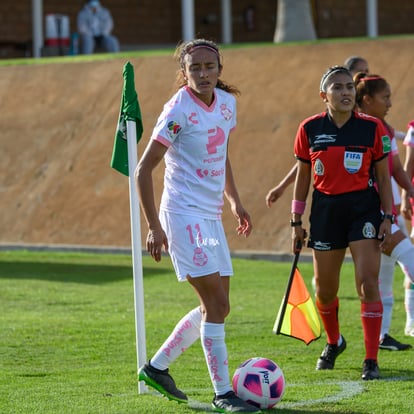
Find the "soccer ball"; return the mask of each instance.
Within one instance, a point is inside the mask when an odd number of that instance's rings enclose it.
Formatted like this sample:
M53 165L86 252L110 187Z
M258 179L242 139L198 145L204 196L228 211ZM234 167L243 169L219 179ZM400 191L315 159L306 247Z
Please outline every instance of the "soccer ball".
M282 398L285 388L285 380L283 372L279 366L273 361L267 358L255 357L247 360L240 365L236 370L233 376L232 381L233 389L238 396L245 401L261 409L269 409L278 403Z

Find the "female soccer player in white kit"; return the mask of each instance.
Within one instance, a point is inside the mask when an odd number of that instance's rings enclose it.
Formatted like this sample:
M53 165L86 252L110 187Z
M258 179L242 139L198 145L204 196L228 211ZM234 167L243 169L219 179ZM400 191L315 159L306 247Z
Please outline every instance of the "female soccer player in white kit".
M238 222L237 233L248 237L252 228L250 217L242 205L236 188L228 155L228 139L236 124L236 96L240 91L218 79L222 70L220 53L215 43L200 38L182 44L175 52L180 68L177 74L178 91L165 105L154 129L149 143L136 170L135 176L143 210L148 225L147 250L156 261L161 260L161 251L163 247L169 252L178 280L187 281L193 286L201 305L187 313L178 323L169 337L150 360L139 371L139 378L172 400L187 402L187 396L177 388L168 370L171 363L200 337L215 395L212 402L214 410L220 412L260 412L256 408L237 397L232 389L229 376L224 321L229 312L229 291L230 277L233 273L230 254L222 224L221 215L225 195L230 204L232 212ZM152 176L152 172L164 157L165 162L164 187L159 214L155 206Z
M414 284L406 278L405 283L405 304L407 317L405 329L405 334L408 336L414 337ZM414 186L414 120L408 124L408 130L403 143L406 147L406 156L404 166L405 170L412 181ZM401 207L404 218L411 221L411 232L410 236L413 242L414 240L414 199L410 199L406 191L403 190L402 202Z
M380 341L380 348L391 350L404 350L412 348L411 344L403 344L393 338L388 334L391 323L392 311L394 301L393 292L393 286L395 263L399 264L405 276L405 297L407 302L407 292L410 293L409 286L414 279L414 246L397 222L392 224L392 232L388 249L382 250L379 282L382 302L384 309ZM402 166L399 158L394 129L385 121L385 117L391 107L391 87L384 78L378 75L369 75L362 73L357 73L354 78L356 86L356 102L362 112L379 118L391 139L391 150L389 158L389 166L390 174L395 177L396 182L402 187L411 199L414 195L414 189L411 181ZM408 324L414 317L407 306L406 312ZM394 214L398 214L394 200Z

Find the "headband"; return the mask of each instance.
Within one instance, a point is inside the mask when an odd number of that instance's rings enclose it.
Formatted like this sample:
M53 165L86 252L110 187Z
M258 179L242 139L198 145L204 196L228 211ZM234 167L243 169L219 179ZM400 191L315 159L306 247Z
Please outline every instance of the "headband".
M366 76L368 77L363 77L358 80L363 81L381 80L386 80L382 77L378 76Z
M209 50L214 52L217 56L218 55L218 51L214 48L208 45L201 44L203 45L196 45L192 47L185 53L189 54L193 53L192 52L201 48L205 48Z
M334 67L327 71L322 77L320 84L320 91L322 92L326 92L326 84L331 75L338 73L343 73L348 74L352 77L348 69L345 68L341 66L337 66L339 67Z

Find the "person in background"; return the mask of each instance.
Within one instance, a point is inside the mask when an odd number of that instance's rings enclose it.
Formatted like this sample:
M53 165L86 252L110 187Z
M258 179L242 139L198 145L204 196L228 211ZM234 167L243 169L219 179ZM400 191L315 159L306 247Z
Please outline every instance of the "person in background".
M160 261L162 248L169 252L179 282L189 282L201 304L183 316L164 343L150 360L139 369L139 379L169 398L183 403L187 402L187 396L177 388L169 372L170 365L190 346L200 338L214 392L212 405L215 412L260 412L257 408L241 400L233 391L229 375L227 348L225 340L225 319L230 310L229 297L230 277L233 273L230 254L221 219L224 195L229 202L231 210L238 224L237 229L238 234L248 237L252 229L251 218L242 205L234 180L228 150L229 136L236 126L236 102L235 95L239 94L238 88L221 81L222 59L216 43L203 39L196 39L180 44L176 51L179 68L177 75L177 91L165 105L154 129L150 140L136 169L135 178L145 218L148 224L147 249L156 262ZM153 171L163 158L165 163L164 186L159 213L155 207L152 175Z
M80 50L82 54L92 54L97 47L105 49L108 52L114 53L119 52L120 48L118 39L111 34L114 26L112 16L109 10L101 5L99 0L88 0L78 14L77 21L77 25L80 41Z
M344 65L351 73L353 76L357 73L360 72L365 73L369 73L369 67L368 63L366 59L360 56L350 56L345 60Z
M405 284L410 283L410 278L414 279L414 246L407 235L399 228L398 221L392 224L392 233L388 249L384 249L381 256L381 264L379 278L380 291L384 309L379 348L394 351L400 351L412 348L410 344L403 344L389 335L389 329L391 324L392 310L394 302L393 287L395 264L399 264L405 276ZM414 188L409 178L403 168L399 157L398 150L393 128L384 120L391 106L391 87L384 78L378 75L368 75L364 73L359 73L354 76L356 88L356 103L361 112L375 117L381 120L391 139L391 151L389 157L389 172L395 179L398 185L405 190L410 198L414 197ZM407 320L412 320L414 316L407 313ZM395 205L393 213L397 216Z
M411 121L408 126L408 130L403 142L406 147L406 155L404 165L404 169L414 185L414 121ZM414 337L414 284L406 279L405 282L405 304L407 319L405 329L405 335ZM403 189L402 196L401 211L404 219L411 220L411 230L410 237L414 243L414 199L409 197L408 193Z
M392 195L388 164L388 153L390 149L390 140L381 122L377 119L354 111L356 91L352 75L345 67L335 66L329 68L322 76L320 84L320 96L326 105L326 111L306 119L299 125L294 144L294 153L297 159L297 171L294 188L291 212L293 253L304 244L306 233L301 224L311 181L313 186L308 247L312 248L316 291L316 305L327 336L327 343L316 364L316 370L329 370L334 368L336 359L346 348L346 341L340 330L338 293L340 282L340 272L347 247L351 250L354 266L356 290L360 301L360 312L364 339L365 351L361 379L366 380L378 379L380 375L377 358L383 309L378 286L378 278L381 254L380 247L385 248L391 235L392 211Z

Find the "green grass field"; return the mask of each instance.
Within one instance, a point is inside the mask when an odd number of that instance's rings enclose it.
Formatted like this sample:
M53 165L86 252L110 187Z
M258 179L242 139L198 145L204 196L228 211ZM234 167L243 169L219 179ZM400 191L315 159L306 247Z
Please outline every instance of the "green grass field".
M131 256L125 255L14 251L0 253L0 410L1 414L120 413L174 413L209 412L212 390L200 344L196 343L170 369L179 387L190 397L189 407L162 398L154 392L139 395L137 390L134 305ZM382 377L380 381L364 382L359 379L364 355L362 333L359 316L359 304L353 286L352 264L344 264L340 293L341 303L340 319L343 333L348 343L348 349L338 358L335 370L328 372L315 371L316 360L325 343L325 336L308 346L296 339L273 335L272 329L289 274L290 263L234 259L235 276L232 281L231 301L232 311L226 322L226 333L231 374L240 363L251 356L263 356L275 360L283 369L287 384L284 398L271 412L295 414L302 413L406 414L413 413L414 351L398 352L380 351L379 360ZM177 283L168 256L158 264L143 256L147 353L149 358L169 333L176 321L188 310L198 305L190 285ZM395 282L395 307L391 333L401 340L405 319L403 303L402 273L397 268ZM299 263L301 271L309 287L313 269L308 263Z

